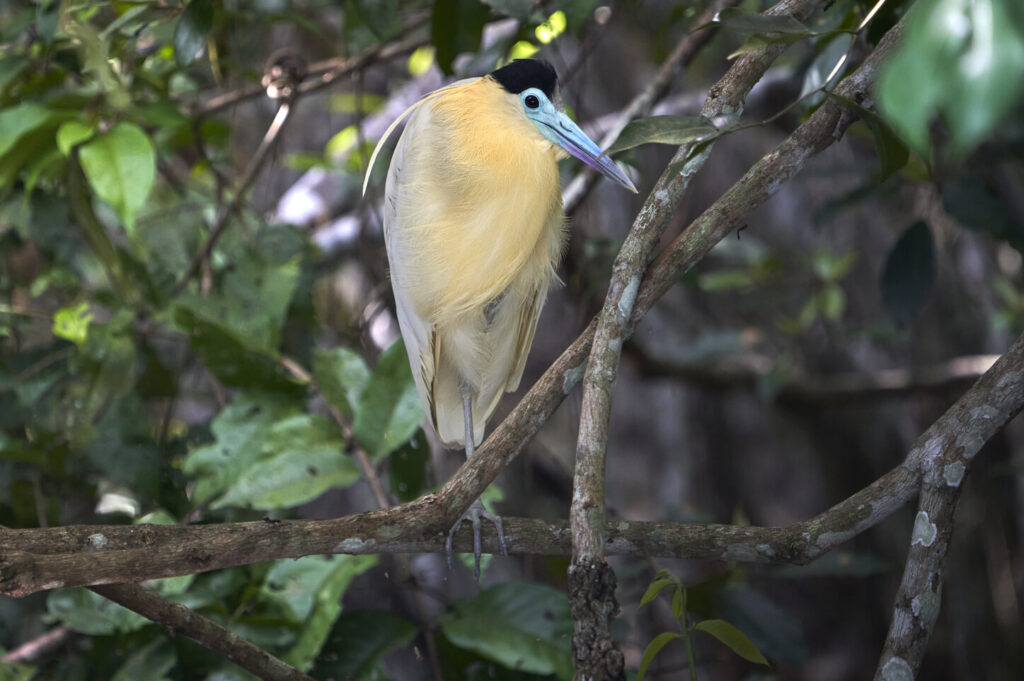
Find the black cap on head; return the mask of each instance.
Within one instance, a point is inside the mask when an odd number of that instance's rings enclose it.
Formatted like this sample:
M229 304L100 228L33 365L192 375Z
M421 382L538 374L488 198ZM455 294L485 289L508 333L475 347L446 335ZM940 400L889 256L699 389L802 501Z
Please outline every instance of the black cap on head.
M518 94L529 88L537 88L546 94L549 98L553 96L557 79L557 75L552 65L546 61L531 59L517 59L490 74L505 90L513 94Z

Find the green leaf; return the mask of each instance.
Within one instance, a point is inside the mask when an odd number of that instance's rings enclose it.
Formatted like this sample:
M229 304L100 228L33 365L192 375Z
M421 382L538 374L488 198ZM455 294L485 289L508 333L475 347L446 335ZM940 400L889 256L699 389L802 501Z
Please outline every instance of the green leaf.
M815 34L812 30L794 17L787 15L771 16L745 9L737 8L725 8L716 14L714 22L729 30L739 33L755 33L789 35L801 37Z
M399 339L382 354L363 392L354 423L354 430L359 441L373 460L382 458L406 442L418 429L424 418L424 414L417 390L410 371L404 345Z
M164 681L166 673L175 666L177 659L175 650L168 639L161 637L133 652L115 674L111 681Z
M884 306L898 326L904 326L918 309L924 304L931 290L935 275L935 268L932 237L928 225L923 221L918 221L909 227L900 237L889 254L884 269L881 281L881 289Z
M127 632L134 631L150 623L147 619L84 588L72 588L50 591L47 597L47 609L49 614L78 633L96 636L109 635L119 632Z
M573 676L570 642L573 626L565 594L549 587L532 583L503 583L484 590L476 598L454 601L452 610L441 615L438 621L446 637L455 645L475 652L510 669L542 675L553 674L566 681Z
M313 373L321 394L327 403L349 418L353 416L370 377L370 372L361 356L347 348L339 347L332 350L318 349L313 354Z
M6 154L25 135L52 122L55 114L48 108L32 103L25 103L14 107L0 111L0 156Z
M673 632L663 632L654 638L648 645L643 654L640 666L638 670L637 681L643 681L648 668L655 657L665 645L674 640L681 639L683 635Z
M437 64L447 76L452 74L452 62L457 55L463 52L476 52L480 47L483 28L489 12L488 6L478 0L437 0L434 4L431 20L431 42L436 49Z
M832 98L840 102L843 106L857 114L872 133L877 155L880 161L880 167L878 182L884 182L894 173L906 166L909 159L909 149L886 122L875 112L862 106L851 99L830 93Z
M908 19L906 33L896 51L881 68L877 89L880 107L889 122L920 154L927 157L930 145L930 129L934 119L939 118L947 125L951 154L956 157L967 153L990 135L1019 99L1024 83L1024 27L1019 13L1014 13L1013 4L1000 0L923 0L915 4Z
M829 283L820 293L819 303L821 314L826 320L835 321L841 317L845 307L845 294L841 287L835 283Z
M175 58L179 65L188 65L200 56L206 45L207 37L212 27L214 12L213 0L191 0L176 25L173 36L173 42Z
M296 414L298 406L275 396L246 394L242 393L212 420L211 429L215 439L213 443L195 449L186 457L183 467L185 473L196 478L194 497L195 502L205 502L235 483L246 470L264 457L264 443L275 424Z
M372 678L372 673L380 658L389 652L407 645L417 633L416 626L390 612L378 610L343 612L334 625L311 674L316 678L355 679Z
M830 38L822 38L818 43L819 52L808 68L804 75L800 96L802 98L814 91L835 84L849 66L849 60L845 61L839 69L834 68L844 56L854 41L854 36L850 34L839 34ZM804 102L805 106L813 106L819 103L823 97L821 92ZM825 81L832 74L832 78L829 82Z
M82 168L96 194L114 207L129 233L133 232L136 213L144 206L155 179L156 159L154 148L145 133L137 125L121 121L106 133L82 145L78 151Z
M329 555L325 556L308 556L295 560L284 560L275 562L266 576L261 589L261 597L280 606L292 621L304 624L298 639L285 656L284 661L306 672L313 664L342 609L342 597L352 580L377 564L380 557L373 555Z
M389 482L392 493L402 502L410 501L419 497L423 492L426 486L427 470L430 459L430 445L422 428L402 447L390 454L389 459Z
M207 318L188 308L187 302L183 301L173 309L173 322L187 333L190 346L202 359L205 367L224 383L231 386L249 389L260 389L295 396L305 393L302 388L279 363L274 353L258 348L252 347L251 340L242 337L236 332L214 319Z
M673 616L685 626L685 621L687 594L685 589L676 589L673 594L672 601L672 608Z
M93 318L93 314L87 301L82 301L80 303L59 309L54 315L54 320L52 331L54 335L71 341L80 346L86 342L90 325Z
M246 506L262 509L290 508L315 498L328 489L347 486L359 479L359 472L352 460L344 454L344 443L334 424L326 416L313 414L300 414L275 423L267 432L259 453L260 459L247 467L212 506L216 509L229 505Z
M671 579L663 578L654 580L648 587L641 599L640 606L646 605L655 599L663 589L675 583Z
M653 143L678 145L708 139L718 134L717 128L707 119L702 116L656 116L634 120L627 125L614 143L604 152L609 155L644 144Z
M728 647L739 656L748 661L763 665L770 666L767 660L745 634L728 622L718 619L701 621L694 626L694 630L705 632L713 636Z
M64 156L69 156L73 147L91 138L95 132L95 128L87 125L77 120L65 121L58 129L57 134L57 147Z

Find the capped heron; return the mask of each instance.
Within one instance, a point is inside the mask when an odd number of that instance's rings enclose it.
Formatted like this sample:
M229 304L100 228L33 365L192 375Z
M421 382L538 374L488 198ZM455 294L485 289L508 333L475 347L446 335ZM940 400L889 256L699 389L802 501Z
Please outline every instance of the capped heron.
M517 389L545 298L566 238L557 161L571 154L631 191L637 190L615 163L556 105L556 71L545 61L519 59L485 76L460 81L429 94L407 110L388 128L371 157L370 169L385 139L406 116L410 117L395 150L387 176L383 214L384 232L399 324L418 391L436 434L447 447L464 446L467 459L483 439L485 424L503 393ZM479 499L450 530L446 545L450 565L452 535L466 518L473 524L477 580L479 576L481 516L495 523L503 553L507 553L500 518L485 511Z

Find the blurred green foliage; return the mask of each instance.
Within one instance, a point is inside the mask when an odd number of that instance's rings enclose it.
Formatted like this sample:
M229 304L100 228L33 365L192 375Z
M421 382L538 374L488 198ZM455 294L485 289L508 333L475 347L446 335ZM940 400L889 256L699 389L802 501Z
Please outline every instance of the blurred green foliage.
M322 348L308 298L319 273L309 235L290 225L269 223L247 206L229 214L226 230L195 278L184 278L232 194L235 171L227 122L195 113L205 94L225 82L259 81L258 72L234 54L267 24L287 24L300 34L351 56L407 32L403 19L421 13L437 65L451 74L456 55L479 51L486 21L505 15L521 22L512 36L486 52L492 63L514 48L525 53L563 36L577 37L593 22L594 0L553 2L367 0L235 3L224 0L59 1L0 2L0 462L0 525L22 528L69 523L216 522L299 516L298 508L329 490L350 487L360 478L343 431L322 405L341 415L400 500L414 499L427 489L429 448L420 427L423 415L400 343L375 356L355 347ZM914 168L933 173L932 129L943 126L953 158L1019 146L1024 30L1018 5L990 0L919 0L904 43L884 74L878 97L884 118L859 109L879 153L881 182L911 182ZM379 563L369 556L307 557L155 582L148 585L320 677L385 679L382 657L421 636L420 628L392 611L341 609L348 586ZM39 665L0 669L2 679L240 679L249 677L218 658L84 589L70 589L16 603L1 601L7 622L62 623L83 636L66 654ZM446 679L571 678L569 607L562 593L538 584L507 584L455 603L436 623ZM840 0L819 24L762 19L749 8L722 13L720 23L741 52L771 41L810 43L816 56L800 76L820 89L870 2ZM984 159L944 170L946 208L965 225L1021 248L1020 228L997 199L992 164ZM896 242L880 287L888 309L904 324L924 301L933 268L928 227L920 222ZM843 316L846 298L842 285L858 254L814 252L800 267L814 284L796 318L794 333ZM761 251L698 278L708 295L774 285L785 269L775 255ZM677 143L715 131L702 119L653 120L635 124L619 148L655 141ZM1024 299L1011 282L999 282L1009 324L1022 324ZM384 99L338 94L330 104L340 112L380 108ZM910 3L893 0L876 21L890 26ZM709 625L704 630L736 649L746 645L730 631ZM344 17L340 29L317 19L330 9ZM753 608L759 601L747 590L738 600ZM356 145L354 129L336 144ZM9 645L22 633L3 628Z

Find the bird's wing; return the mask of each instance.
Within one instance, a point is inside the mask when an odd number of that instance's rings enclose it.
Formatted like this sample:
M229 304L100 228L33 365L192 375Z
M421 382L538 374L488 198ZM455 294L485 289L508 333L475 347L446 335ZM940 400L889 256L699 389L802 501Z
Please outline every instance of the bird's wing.
M436 422L432 387L437 365L436 335L434 326L416 314L409 289L396 274L403 271L402 263L410 258L410 246L404 236L399 208L402 204L403 181L409 147L417 142L409 135L402 135L392 158L386 182L383 206L383 226L398 320L414 379L422 402L429 412L432 422ZM374 153L374 158L382 145L399 121L432 97L428 96L406 111L386 132ZM422 115L429 115L429 111L423 110ZM370 167L375 159L371 158Z

